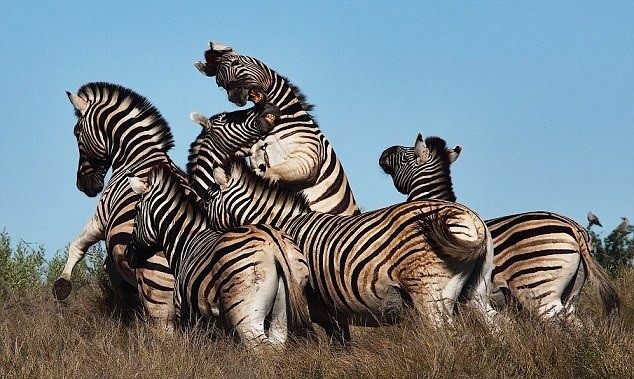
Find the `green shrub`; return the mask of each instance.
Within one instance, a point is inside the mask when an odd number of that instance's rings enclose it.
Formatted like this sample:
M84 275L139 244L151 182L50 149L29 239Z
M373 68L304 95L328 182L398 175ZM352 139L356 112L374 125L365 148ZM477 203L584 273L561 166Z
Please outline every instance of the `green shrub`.
M14 250L11 246L11 240L7 231L3 230L0 234L0 279L5 287L21 292L38 288L42 285L42 279L46 272L45 249L41 245L34 247L30 244L23 241L18 242Z
M594 244L595 257L601 265L613 274L629 266L632 266L634 262L634 229L631 225L627 231L613 230L605 239L601 240L600 236L593 231L589 230L590 235Z
M63 252L58 251L48 262L45 258L45 248L41 245L35 245L20 240L13 249L9 233L4 229L0 234L0 292L11 290L18 292L23 292L51 285L57 279L65 264L68 253L68 245ZM107 254L101 244L91 246L86 256L75 268L73 272L73 286L78 288L92 281L98 281L106 278L106 274L102 264Z

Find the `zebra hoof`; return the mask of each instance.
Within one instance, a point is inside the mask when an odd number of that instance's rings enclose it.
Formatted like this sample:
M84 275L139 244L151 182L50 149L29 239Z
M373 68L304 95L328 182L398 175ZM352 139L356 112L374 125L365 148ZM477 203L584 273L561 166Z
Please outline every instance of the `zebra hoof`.
M53 288L53 294L56 300L62 300L66 299L69 295L71 291L72 287L71 282L62 278L60 278L55 281Z

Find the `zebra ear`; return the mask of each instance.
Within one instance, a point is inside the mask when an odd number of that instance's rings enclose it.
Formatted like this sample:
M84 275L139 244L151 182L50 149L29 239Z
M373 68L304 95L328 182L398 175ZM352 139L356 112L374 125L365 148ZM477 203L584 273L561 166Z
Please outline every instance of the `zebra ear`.
M231 52L234 52L233 48L230 47L221 43L211 41L208 45L209 47L209 51L215 52L215 53L220 55Z
M414 147L414 150L417 157L417 163L421 163L426 162L429 158L429 151L423 139L422 134L419 133Z
M222 167L215 167L213 170L213 178L216 183L221 187L223 187L227 185L229 181L229 177Z
M128 180L132 189L136 194L140 194L140 195L144 194L148 191L149 187L147 181L135 176L128 176Z
M232 53L234 52L232 48L228 46L218 43L213 42L209 42L209 48L204 54L205 58L205 62L198 61L194 64L197 69L204 75L211 77L215 76L217 71L217 67L223 55L228 53Z
M84 115L89 105L89 101L82 99L82 98L67 91L66 90L66 94L76 110L77 111L82 115Z
M448 151L449 163L451 164L455 162L458 158L462 150L462 147L458 145L452 149L449 149Z
M210 130L211 124L210 120L201 113L197 112L193 112L191 113L190 114L190 118L193 122L197 123L206 130Z

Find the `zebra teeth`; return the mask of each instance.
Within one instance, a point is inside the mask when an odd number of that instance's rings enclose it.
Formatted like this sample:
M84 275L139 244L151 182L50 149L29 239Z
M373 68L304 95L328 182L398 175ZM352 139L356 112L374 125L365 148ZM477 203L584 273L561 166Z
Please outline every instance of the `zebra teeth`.
M252 102L256 104L262 102L264 99L264 97L262 93L253 89L249 91L249 98Z

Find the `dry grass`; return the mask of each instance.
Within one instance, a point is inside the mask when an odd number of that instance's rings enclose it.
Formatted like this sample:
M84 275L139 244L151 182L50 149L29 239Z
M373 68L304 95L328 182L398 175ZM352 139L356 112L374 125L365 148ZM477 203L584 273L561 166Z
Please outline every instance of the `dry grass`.
M227 338L210 338L208 331L197 329L166 337L154 335L136 319L126 322L117 316L119 312L106 306L98 286L86 288L72 295L67 305L56 304L52 299L48 288L22 297L9 293L2 294L2 313L0 317L0 378L151 378L339 378L343 377L378 378L631 378L634 369L634 269L622 273L616 280L624 301L622 317L618 320L604 320L597 294L587 285L577 312L585 325L576 327L562 322L542 322L528 313L501 324L497 332L492 332L474 318L465 315L454 326L439 330L420 325L412 318L399 326L371 329L357 328L353 330L353 347L348 350L317 343L300 341L281 352L271 352L265 356L252 354Z

